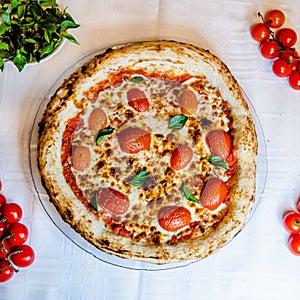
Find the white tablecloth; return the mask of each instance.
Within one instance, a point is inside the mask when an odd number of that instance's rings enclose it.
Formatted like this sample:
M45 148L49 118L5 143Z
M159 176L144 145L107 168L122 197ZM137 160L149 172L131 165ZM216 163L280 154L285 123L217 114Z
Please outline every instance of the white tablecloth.
M293 28L300 34L300 1L288 0L269 1L255 0L143 0L84 0L78 1L64 0L63 4L81 25L78 29L70 31L78 39L80 47L67 42L60 52L50 60L39 65L27 67L20 74L13 65L7 64L4 73L0 74L0 178L3 184L3 192L9 200L20 204L24 211L23 221L30 229L29 243L36 251L36 260L32 266L22 270L6 283L0 283L0 299L28 299L32 300L49 299L107 299L165 299L280 300L299 296L300 258L291 254L287 247L288 234L283 230L282 215L285 209L294 207L300 191L300 142L299 138L300 124L300 93L289 88L286 79L276 78L271 71L270 62L260 56L257 43L250 37L249 28L257 19L256 13L279 7L286 13L287 25ZM131 41L163 38L174 39L193 43L208 49L224 60L250 99L261 122L267 146L268 174L265 190L255 213L246 227L234 241L207 259L179 269L159 271L143 271L129 270L110 265L95 258L75 245L59 231L49 218L37 198L30 178L28 148L29 134L37 106L48 89L64 70L82 57L95 50L111 45Z

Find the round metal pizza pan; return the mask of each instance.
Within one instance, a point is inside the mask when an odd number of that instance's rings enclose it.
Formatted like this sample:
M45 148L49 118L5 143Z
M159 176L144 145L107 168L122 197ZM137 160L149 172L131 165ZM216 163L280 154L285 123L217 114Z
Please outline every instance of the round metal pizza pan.
M37 198L40 203L49 217L58 229L72 242L81 249L97 259L115 266L136 270L148 270L150 271L171 269L185 266L198 261L185 261L176 263L162 264L153 264L129 259L125 259L110 255L98 249L83 238L83 237L70 227L70 225L64 222L52 203L50 202L47 194L42 185L37 163L37 151L38 129L38 125L48 102L49 102L51 97L66 78L74 72L87 61L91 59L96 55L101 54L108 49L103 49L92 53L82 58L64 72L58 78L49 89L39 104L37 102L36 112L31 130L29 144L29 164L33 185L36 192ZM255 202L251 212L246 223L250 220L259 203L264 190L267 174L267 160L266 145L264 135L261 124L253 106L245 94L255 125L258 139L258 143L256 191Z

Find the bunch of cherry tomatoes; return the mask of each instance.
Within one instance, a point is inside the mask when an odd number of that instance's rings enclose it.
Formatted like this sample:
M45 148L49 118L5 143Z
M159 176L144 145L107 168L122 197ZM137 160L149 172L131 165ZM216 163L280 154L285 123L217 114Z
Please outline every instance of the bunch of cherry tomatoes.
M274 74L279 77L288 77L289 85L296 90L300 90L300 58L298 53L294 47L297 41L297 33L291 28L279 28L285 23L285 16L283 12L279 10L271 10L266 13L265 18L259 13L258 14L262 21L253 25L250 31L253 38L260 43L260 51L263 57L269 59L273 59L272 68ZM275 33L273 29L277 30Z
M21 268L27 267L33 263L35 256L33 249L29 245L23 244L27 241L29 233L27 228L24 224L20 223L23 213L21 207L16 203L8 203L6 197L2 194L0 194L0 282L4 282L8 280ZM2 185L0 180L0 191L2 186Z
M293 211L293 210L286 213L283 217L283 223L284 227L290 234L289 240L288 241L288 245L291 252L296 255L300 255L300 200L299 198L297 205L297 211Z

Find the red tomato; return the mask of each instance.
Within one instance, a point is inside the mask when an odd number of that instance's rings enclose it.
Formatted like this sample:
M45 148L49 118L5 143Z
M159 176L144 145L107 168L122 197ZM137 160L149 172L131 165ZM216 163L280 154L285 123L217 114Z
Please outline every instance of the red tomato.
M13 268L12 268L7 260L0 260L0 282L4 282L7 281L13 277L14 272Z
M293 71L292 72L289 77L289 83L292 88L296 90L300 90L300 71L295 70Z
M23 268L28 266L32 264L35 258L35 255L33 249L28 245L22 245L12 249L10 256L11 261L12 261L15 266Z
M0 237L3 236L6 231L7 227L8 229L8 224L5 222L0 222Z
M274 28L278 28L282 26L284 24L285 20L285 16L283 12L279 10L271 10L270 12L269 10L265 16L265 20L269 27Z
M296 212L292 211L284 215L283 220L283 224L285 229L290 233L300 233L300 214Z
M145 130L139 128L131 127L130 127L125 129L118 134L118 139L120 147L122 151L130 154L134 154L144 150L149 150L151 141L151 136L149 132Z
M5 205L7 202L6 197L4 195L0 194L0 210L1 212L1 207Z
M295 69L295 70L300 71L300 61L298 61L296 66Z
M297 209L300 214L300 197L297 202Z
M272 40L273 41L265 41L261 43L260 48L260 49L262 56L268 59L273 59L279 56L279 53L280 47L276 42Z
M296 66L298 61L295 59L299 57L298 53L295 49L291 48L288 48L287 51L289 52L283 51L285 52L280 52L279 57L279 58L284 60L292 67Z
M291 47L296 44L297 40L297 35L295 31L293 29L289 28L284 28L277 31L276 36L277 41L281 43L286 47Z
M300 234L292 234L289 239L288 241L288 245L291 252L295 255L300 255Z
M206 137L206 141L210 150L212 155L215 155L220 157L224 160L226 160L229 156L232 150L232 144L230 134L221 129L217 129L209 132Z
M207 208L210 210L215 210L220 204L224 202L226 198L229 191L229 189L226 183L221 180L217 178L210 178L206 183L202 189L200 199L200 203L201 203L203 207Z
M78 146L75 146L73 150L72 151L72 165L75 170L82 171L88 168L90 164L91 156L89 148L85 146L80 146L82 145Z
M101 130L105 128L107 124L107 117L104 111L100 108L95 108L91 113L88 119L88 126L90 130Z
M135 88L130 90L127 93L128 105L134 108L136 111L141 112L145 112L149 110L149 102L144 92L139 89Z
M9 229L9 237L7 240L10 244L14 246L18 246L24 244L28 238L28 234L29 234L27 227L24 224L20 223L14 223Z
M128 209L130 204L129 198L120 192L111 188L102 188L98 193L98 202L100 207L101 207L105 210L114 215L121 215L127 212Z
M195 113L198 107L198 101L196 96L194 92L188 89L181 93L179 97L178 102L181 108L182 113L189 115Z
M20 221L22 217L22 210L20 206L16 203L8 203L4 205L2 209L2 214L4 218L4 222L5 221L8 223L16 223Z
M190 224L191 220L191 214L189 210L187 208L179 206L165 206L160 209L158 213L158 220L159 224L164 230L172 232L176 231Z
M4 259L10 254L12 246L10 244L7 240L4 240L0 242L0 259ZM3 245L2 243L3 241Z
M288 64L285 60L281 59L277 59L273 62L272 67L272 69L274 74L279 77L286 77L290 75L292 71L292 66Z
M2 189L2 181L0 179L0 192Z
M174 151L170 159L170 163L172 168L176 170L178 170L182 169L188 165L188 164L191 160L193 156L193 152L191 148L187 145L179 145Z
M252 25L252 26L250 30L251 35L255 41L262 42L268 39L270 35L269 31L267 27L264 23L259 23Z

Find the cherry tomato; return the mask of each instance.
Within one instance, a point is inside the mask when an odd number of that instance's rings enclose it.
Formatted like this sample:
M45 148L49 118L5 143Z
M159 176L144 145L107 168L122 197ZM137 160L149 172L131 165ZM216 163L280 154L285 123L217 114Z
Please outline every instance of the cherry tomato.
M7 202L6 197L4 195L0 194L0 210L1 212L1 207L3 207Z
M176 170L178 170L182 169L188 165L188 164L191 160L193 156L193 152L191 148L187 145L179 145L174 151L170 159L170 163L172 168Z
M178 102L180 106L182 113L189 115L195 113L198 107L198 101L196 96L194 92L188 89L181 93L179 97Z
M91 113L89 116L88 121L88 126L90 130L101 130L105 128L107 124L107 117L104 111L100 108L95 108Z
M206 137L206 141L210 150L212 155L215 155L220 157L224 160L226 160L229 156L232 150L232 144L230 134L221 129L217 129L209 132Z
M187 208L179 206L165 206L160 209L158 213L158 220L159 224L164 230L172 232L176 231L190 224L191 220L191 214L189 210Z
M298 61L296 66L295 69L295 70L300 71L300 61Z
M0 260L0 282L3 282L7 281L12 278L13 274L14 274L14 270L13 269L10 265L8 261L3 259L4 260Z
M264 23L257 23L252 26L250 30L251 35L255 41L262 42L268 39L270 35L269 31L267 27Z
M283 51L285 52L280 52L279 57L281 59L285 60L292 68L297 65L297 61L298 62L296 58L300 57L299 56L297 51L293 48L288 48L287 51L289 52Z
M292 72L289 77L289 83L292 88L296 90L300 90L300 71L295 70L293 71Z
M127 93L128 105L135 109L136 111L141 112L145 112L149 110L149 102L145 94L142 90L135 88L130 90Z
M290 233L300 233L300 214L296 212L292 211L284 215L283 220L283 224L285 229Z
M120 147L122 151L130 154L134 154L144 150L149 150L151 141L151 136L149 132L145 130L139 128L131 127L130 127L125 129L118 134L118 139Z
M1 259L5 259L7 256L8 255L10 254L12 246L10 244L7 240L4 240L0 242L0 257Z
M102 188L98 193L98 202L100 207L101 207L105 210L114 215L121 215L127 212L128 209L130 204L129 198L120 192L111 188Z
M0 179L0 192L2 189L2 181Z
M265 16L265 20L269 27L274 28L278 28L282 26L284 24L285 20L285 16L283 12L279 10L269 10Z
M229 191L229 189L226 183L221 180L217 178L210 178L206 183L202 189L200 199L200 203L201 203L203 207L207 208L210 210L215 210L220 204L224 202L226 198Z
M4 235L9 226L6 222L0 222L0 238Z
M291 252L295 255L300 255L300 234L292 234L289 239L288 241L288 245Z
M35 258L35 255L33 249L28 245L23 245L13 248L10 254L10 258L13 263L15 266L23 268L28 266L32 264Z
M276 39L286 47L291 47L296 44L297 39L297 35L295 31L293 29L289 28L285 28L278 30L278 32L276 34Z
M7 236L10 236L7 240L10 244L14 246L18 246L24 244L28 238L28 233L29 233L27 228L24 224L20 223L14 223L9 229L9 235Z
M279 56L279 53L280 47L276 42L272 40L273 41L265 41L261 43L260 48L260 49L262 56L268 59L273 59Z
M22 217L22 210L20 206L16 203L8 203L4 205L2 209L2 216L4 217L4 221L5 221L8 223L16 223L20 221Z
M277 59L273 62L272 67L272 69L274 74L279 77L286 77L290 75L292 71L292 66L288 64L285 60L281 59Z
M79 171L83 171L88 168L90 164L91 156L89 148L85 146L79 145L80 146L75 146L72 151L72 165L74 169Z

